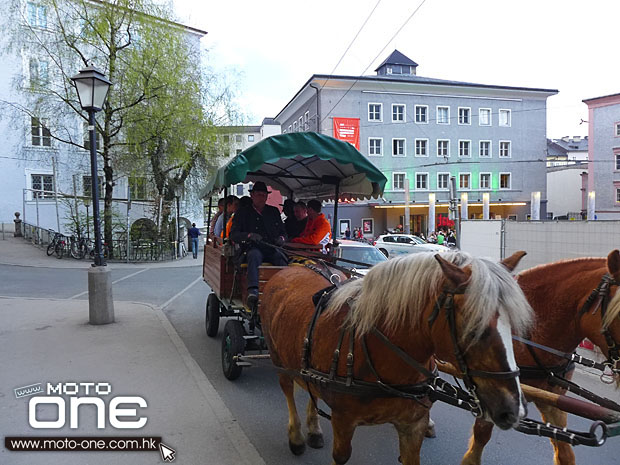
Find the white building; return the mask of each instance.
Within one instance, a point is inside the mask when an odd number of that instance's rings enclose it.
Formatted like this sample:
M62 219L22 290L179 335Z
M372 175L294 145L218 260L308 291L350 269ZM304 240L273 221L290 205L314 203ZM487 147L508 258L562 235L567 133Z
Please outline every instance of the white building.
M53 118L42 119L28 115L31 93L38 92L38 84L48 84L59 77L47 55L35 49L7 50L7 32L0 40L0 102L2 106L0 126L3 142L0 146L0 223L13 223L14 213L19 212L23 220L32 225L68 232L69 212L78 202L79 213L84 214L85 207L78 197L91 197L90 157L87 149L56 142L50 134L58 124ZM115 170L114 191L114 211L120 224L126 223L128 191L132 199L129 221L133 223L142 218L154 219L154 212L159 208L153 200L153 192L148 173L129 177ZM24 1L21 12L6 9L4 21L22 24L26 22L43 34L47 32L48 18L51 13L45 5L36 1ZM204 223L203 204L195 192L184 192L180 205L180 215L200 225ZM84 141L84 146L88 148L88 135L86 125L76 113L69 122L66 136L75 141ZM176 23L166 22L172 27L181 29L189 46L199 50L200 40L207 32ZM103 179L102 163L99 159L100 186ZM103 213L103 200L99 209Z

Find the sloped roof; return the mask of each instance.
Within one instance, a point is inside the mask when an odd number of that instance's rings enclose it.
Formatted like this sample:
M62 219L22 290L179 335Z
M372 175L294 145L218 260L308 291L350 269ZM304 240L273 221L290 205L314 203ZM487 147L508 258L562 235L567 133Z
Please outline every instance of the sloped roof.
M382 67L387 64L402 65L406 65L417 66L419 65L396 49L374 70L377 71Z

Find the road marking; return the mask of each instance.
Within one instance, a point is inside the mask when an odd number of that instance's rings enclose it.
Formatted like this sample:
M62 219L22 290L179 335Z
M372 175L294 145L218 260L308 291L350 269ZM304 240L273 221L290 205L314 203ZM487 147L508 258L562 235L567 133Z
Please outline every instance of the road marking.
M162 310L166 308L170 303L183 294L198 282L202 281L204 277L200 276L195 280L178 293L176 294L167 301L160 307Z
M150 268L145 268L118 279L117 280L112 282L113 285L124 280L134 276L148 270ZM78 298L84 295L88 294L88 290L83 292L82 292L73 296L69 297L68 300L73 300Z

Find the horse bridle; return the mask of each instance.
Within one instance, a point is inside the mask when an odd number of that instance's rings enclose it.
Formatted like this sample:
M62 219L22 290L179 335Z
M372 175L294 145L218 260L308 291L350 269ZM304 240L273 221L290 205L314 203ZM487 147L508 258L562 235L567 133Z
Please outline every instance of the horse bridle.
M596 301L592 314L596 313L599 307L601 308L601 320L604 320L610 300L611 285L620 286L620 282L614 279L609 273L605 273L597 287L591 293L582 307L579 313L579 318L588 312ZM620 374L620 345L613 337L608 328L603 328L601 332L604 336L606 341L608 352L608 356L607 360L604 364L609 367L612 372L616 374Z
M454 296L458 294L464 294L464 285L455 289L444 288L435 304L434 309L428 321L430 329L438 316L442 308L445 308L446 317L449 325L451 338L454 349L454 353L460 374L467 389L474 400L478 408L478 412L473 412L476 417L482 415L482 405L480 400L477 395L477 388L472 378L473 377L496 379L513 379L519 376L520 370L492 372L481 370L472 370L468 368L464 355L459 343L455 318L454 301Z

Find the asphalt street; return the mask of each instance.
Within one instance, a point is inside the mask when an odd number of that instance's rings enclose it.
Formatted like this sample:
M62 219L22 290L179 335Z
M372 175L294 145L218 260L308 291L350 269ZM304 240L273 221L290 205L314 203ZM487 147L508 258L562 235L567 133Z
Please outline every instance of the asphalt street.
M287 420L286 404L277 382L275 371L268 360L244 371L242 375L235 383L225 379L220 368L220 350L223 321L217 338L207 338L204 327L205 301L211 289L201 279L201 267L145 268L138 266L112 270L114 300L144 302L161 307L195 360L216 389L248 437L268 464L278 465L331 463L331 429L328 421L320 420L326 437L323 450L308 449L302 456L294 457L288 449L286 432ZM86 274L83 269L57 269L0 265L0 295L66 299L71 298L86 299ZM466 449L473 419L470 413L439 403L432 408L432 416L437 425L437 438L425 440L422 450L422 463L430 465L458 464ZM553 464L551 447L547 439L523 435L514 431L503 432L496 429L484 453L483 463L500 465ZM396 464L398 456L397 434L391 425L359 427L354 437L351 464ZM580 447L575 448L578 464L620 464L618 438L612 438L602 448ZM591 422L571 416L569 425L572 429L587 430ZM596 391L598 380L590 375L580 375L584 383ZM301 389L297 394L299 412L305 411L307 396ZM534 418L539 418L532 406L529 415Z

